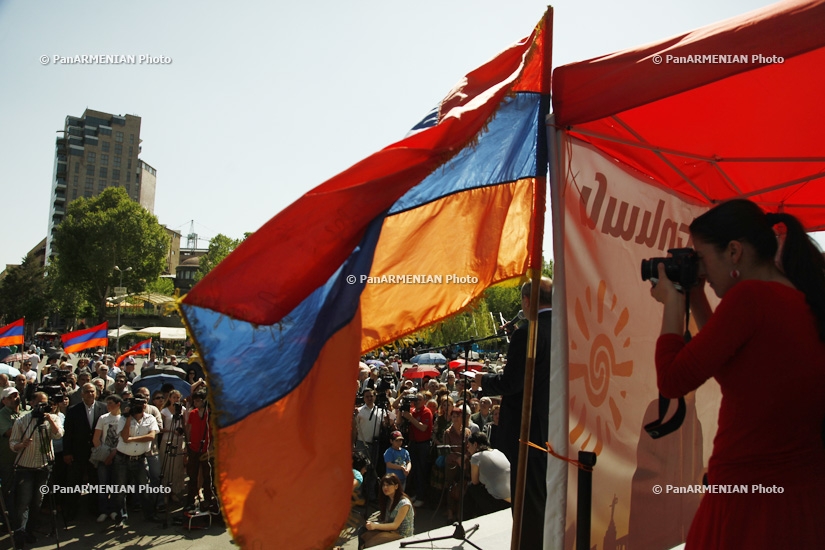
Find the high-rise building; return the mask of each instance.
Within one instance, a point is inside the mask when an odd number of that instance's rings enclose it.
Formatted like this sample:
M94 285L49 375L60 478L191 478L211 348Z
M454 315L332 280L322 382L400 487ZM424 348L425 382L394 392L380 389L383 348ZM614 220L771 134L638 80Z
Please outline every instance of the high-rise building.
M55 228L64 220L68 203L80 197L94 197L108 187L118 186L124 188L130 197L150 212L154 211L156 170L138 158L141 150L140 127L142 118L131 115L116 115L87 109L81 117L67 116L63 136L57 138L46 248L46 259L53 255L52 244Z

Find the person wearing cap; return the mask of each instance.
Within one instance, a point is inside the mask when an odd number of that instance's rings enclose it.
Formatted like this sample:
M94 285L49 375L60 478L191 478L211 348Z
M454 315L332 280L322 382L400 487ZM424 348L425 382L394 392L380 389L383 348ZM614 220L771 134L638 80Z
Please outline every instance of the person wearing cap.
M402 433L396 430L390 434L391 446L384 452L384 459L387 473L392 473L396 475L400 482L402 491L405 490L407 476L409 475L412 466L409 452L402 447L404 440Z
M4 405L0 410L0 434L4 438L0 446L0 480L3 496L10 514L14 512L14 504L11 499L12 480L16 455L10 448L8 444L14 422L29 411L21 411L21 404L20 395L16 387L12 386L4 389L0 393L0 399Z
M115 365L115 358L110 355L106 355L104 361L108 368L108 372L110 376L115 376L121 372L121 369Z

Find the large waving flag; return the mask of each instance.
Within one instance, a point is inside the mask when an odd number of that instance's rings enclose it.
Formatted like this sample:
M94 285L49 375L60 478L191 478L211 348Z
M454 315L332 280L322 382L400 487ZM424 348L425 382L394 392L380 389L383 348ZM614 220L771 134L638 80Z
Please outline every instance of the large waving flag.
M67 333L61 336L65 353L75 353L82 350L95 347L107 347L108 343L108 321L102 324L89 328Z
M25 318L21 318L14 322L0 328L0 346L23 345L24 343L24 330Z
M151 346L152 340L151 338L140 342L131 347L118 357L115 363L116 366L119 366L123 360L130 356L143 355L149 355L151 351Z
M529 266L540 266L540 225L543 220L546 165L545 118L549 105L550 11L532 34L466 76L406 138L378 152L307 193L247 239L183 298L180 306L204 360L214 401L220 497L234 538L242 547L319 548L330 546L347 519L351 489L350 422L359 354L459 312L491 284L523 274ZM278 476L264 464L277 464Z

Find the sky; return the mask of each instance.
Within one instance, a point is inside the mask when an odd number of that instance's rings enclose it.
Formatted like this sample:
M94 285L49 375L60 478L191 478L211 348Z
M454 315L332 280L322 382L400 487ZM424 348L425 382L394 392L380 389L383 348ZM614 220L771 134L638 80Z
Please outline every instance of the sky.
M328 2L323 0L234 2L205 0L120 2L89 0L0 0L0 196L4 205L0 252L0 267L18 263L47 233L56 140L68 114L80 117L86 109L141 116L142 159L157 170L155 213L162 224L183 234L182 246L193 224L202 248L219 232L235 239L255 230L304 193L376 151L400 139L467 73L533 30L547 4L533 0L422 0L405 4L385 1ZM765 0L626 0L560 0L554 4L554 67L657 41L771 4ZM94 54L162 58L158 63L68 65L53 62L54 57ZM549 237L545 239L545 256L552 256Z

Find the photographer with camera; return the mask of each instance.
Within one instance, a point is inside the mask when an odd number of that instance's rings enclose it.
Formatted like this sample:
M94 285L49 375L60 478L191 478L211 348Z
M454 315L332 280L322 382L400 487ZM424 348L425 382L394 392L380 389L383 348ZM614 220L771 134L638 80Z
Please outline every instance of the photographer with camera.
M158 423L153 415L145 414L146 400L136 397L123 402L122 414L118 424L119 439L114 464L114 482L118 485L132 485L140 496L143 515L146 521L160 521L155 514L154 501L145 489L148 485L148 469L147 456L150 452L152 444L159 430ZM125 493L118 493L118 505L120 512L120 521L115 528L124 529L128 518Z
M695 219L689 227L694 246L697 284L690 292L690 306L700 330L690 341L685 342L686 300L673 283L670 257L657 264L658 281L651 290L652 297L665 306L655 357L659 391L664 397L677 398L695 390L713 376L721 386L722 400L707 478L711 486L779 487L780 491L754 491L744 494L711 491L704 494L687 536L686 549L717 549L817 548L825 538L825 500L825 449L822 438L825 415L825 259L797 219L787 213L766 214L753 202L741 199L724 202ZM706 281L721 300L715 311L711 309L703 288Z
M354 417L356 442L355 449L366 454L372 465L378 463L381 430L389 430L392 424L392 416L385 406L376 406L376 390L368 388L363 391L362 397L365 403L357 411ZM368 502L377 498L376 487L378 472L373 467L366 477L363 484L363 493Z
M427 398L423 393L417 393L415 397L415 407L411 410L411 402L401 404L402 416L410 423L409 436L409 449L412 460L412 465L416 488L415 500L412 504L417 507L424 504L427 496L430 447L434 423L432 411L426 406Z
M47 484L50 472L54 462L54 452L52 440L62 438L64 433L54 412L55 407L49 403L49 398L45 392L36 392L32 399L32 410L29 414L22 416L15 421L9 441L9 448L18 454L15 464L14 483L16 514L14 529L15 544L22 548L24 542L32 543L36 541L34 533L38 522L44 493L40 489Z

